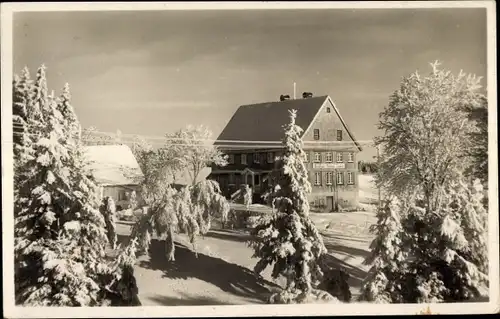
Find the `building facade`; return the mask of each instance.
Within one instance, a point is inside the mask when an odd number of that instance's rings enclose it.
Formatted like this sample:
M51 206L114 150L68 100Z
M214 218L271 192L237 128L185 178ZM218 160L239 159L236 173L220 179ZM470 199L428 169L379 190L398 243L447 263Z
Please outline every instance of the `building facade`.
M213 166L209 177L219 182L222 190L228 198L237 192L243 184L249 185L254 194L254 203L270 186L268 177L283 152L281 141L284 136L283 126L289 122L289 110L293 109L297 110L296 124L303 129L302 139L306 156L306 165L312 189L309 199L312 209L319 211L335 211L341 208L349 208L357 206L358 198L358 168L356 163L357 153L362 150L344 121L335 105L328 95L318 97L305 97L301 99L288 99L272 102L240 106L222 132L215 144L229 157L229 164L224 167Z

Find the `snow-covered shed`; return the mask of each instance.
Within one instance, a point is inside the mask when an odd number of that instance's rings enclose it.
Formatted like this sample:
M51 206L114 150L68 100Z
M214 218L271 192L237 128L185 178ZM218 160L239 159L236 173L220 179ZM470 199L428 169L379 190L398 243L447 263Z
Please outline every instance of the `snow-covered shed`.
M116 204L118 210L127 208L129 201L129 195L134 190L139 198L140 195L139 190L139 185L143 178L143 174L137 161L131 149L126 145L94 145L85 147L85 157L89 168L93 177L101 188L101 197L108 196L112 197Z

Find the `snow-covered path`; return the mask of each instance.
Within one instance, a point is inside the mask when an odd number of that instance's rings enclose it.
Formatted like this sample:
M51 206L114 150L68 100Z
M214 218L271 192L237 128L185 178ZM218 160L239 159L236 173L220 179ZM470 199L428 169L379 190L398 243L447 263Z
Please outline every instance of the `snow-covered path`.
M272 290L277 288L270 275L271 269L266 269L261 280L257 280L251 272L257 260L252 258L252 250L246 244L249 235L241 231L217 229L216 225L204 238L200 238L197 245L198 259L194 254L186 238L181 235L175 256L176 261L168 263L163 256L164 247L160 241L153 240L151 256L141 256L135 270L139 288L140 298L144 306L155 305L218 305L263 303ZM323 236L325 244L329 251L329 262L336 267L343 267L350 275L350 286L354 297L358 294L361 283L369 268L361 264L368 253L370 243L373 237L369 233L369 226L375 222L375 215L373 211L361 212L319 214L312 213L311 217ZM371 199L375 196L369 177L360 178L360 190L365 194L370 194ZM118 225L118 232L123 240L128 240L130 226Z

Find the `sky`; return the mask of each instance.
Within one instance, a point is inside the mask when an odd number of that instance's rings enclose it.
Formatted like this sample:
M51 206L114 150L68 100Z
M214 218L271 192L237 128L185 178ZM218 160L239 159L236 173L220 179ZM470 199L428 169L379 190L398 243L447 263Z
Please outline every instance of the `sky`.
M378 115L388 103L389 95L398 88L401 78L417 70L422 74L430 71L429 63L439 59L443 67L457 73L460 69L486 78L486 9L463 9L397 9L265 10L153 11L119 12L115 11L79 12L29 12L15 13L13 38L14 72L19 73L24 66L28 66L33 76L42 62L46 65L49 88L59 94L65 82L70 83L73 105L83 127L94 126L103 131L107 131L160 136L191 124L209 126L215 139L240 105L278 100L281 94L293 94L293 82L297 83L298 96L304 91L331 96L347 124L358 140L367 140L383 133L377 129ZM366 148L357 159L371 160L375 153L374 149Z

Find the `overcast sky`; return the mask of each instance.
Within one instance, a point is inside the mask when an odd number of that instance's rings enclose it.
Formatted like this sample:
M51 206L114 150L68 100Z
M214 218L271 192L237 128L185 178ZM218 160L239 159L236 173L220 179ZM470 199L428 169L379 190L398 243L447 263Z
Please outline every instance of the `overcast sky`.
M213 130L215 139L239 105L276 100L280 94L293 94L293 81L297 82L297 92L309 91L317 95L330 95L358 140L370 139L379 134L376 127L379 113L387 103L389 95L397 88L401 77L418 69L422 74L430 70L428 63L438 59L448 69L486 76L486 9L377 9L355 10L333 9L329 10L257 11L241 10L227 11L72 12L42 13L15 13L14 18L14 72L19 72L26 64L33 72L42 63L46 63L50 88L59 92L65 82L71 85L74 106L83 126L95 126L101 130L150 135L162 135L190 124L205 124ZM361 159L373 157L373 149L362 153Z

